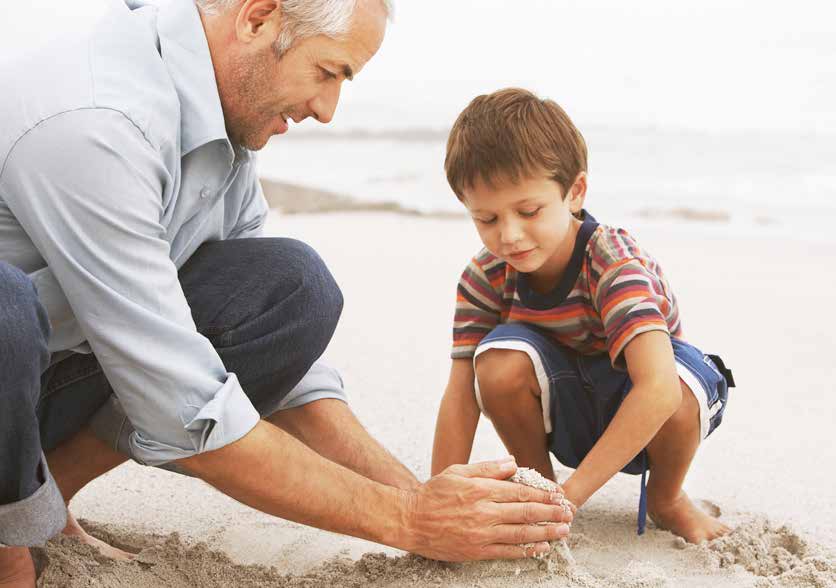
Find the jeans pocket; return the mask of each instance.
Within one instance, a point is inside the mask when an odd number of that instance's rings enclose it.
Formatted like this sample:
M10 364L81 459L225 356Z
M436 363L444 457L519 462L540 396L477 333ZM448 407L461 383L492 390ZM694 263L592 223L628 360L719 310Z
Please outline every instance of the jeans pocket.
M721 397L721 386L727 390L724 378L711 359L708 355L702 355L703 364L708 368L702 370L703 374L702 376L705 381L708 405L710 409Z
M702 358L704 363L710 369L706 369L704 377L707 381L706 391L709 411L709 429L707 434L709 434L721 424L728 397L728 385L724 377L715 365L711 358L706 355Z

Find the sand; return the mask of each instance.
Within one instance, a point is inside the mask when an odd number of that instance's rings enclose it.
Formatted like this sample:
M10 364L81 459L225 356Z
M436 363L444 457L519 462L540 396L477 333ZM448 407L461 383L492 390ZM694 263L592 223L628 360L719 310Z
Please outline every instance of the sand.
M628 226L661 260L678 293L686 334L704 349L722 353L738 379L722 426L703 444L685 486L697 502L735 529L731 535L703 545L690 545L651 525L641 538L634 533L639 479L619 474L578 512L568 542L575 564L544 570L537 560L443 565L354 538L339 536L264 515L223 496L200 481L129 463L83 489L71 506L93 533L141 554L134 562L120 563L102 560L71 539L60 538L38 553L42 586L413 586L512 587L531 586L711 587L836 586L836 503L833 499L835 451L829 435L836 406L833 354L836 316L827 312L836 283L831 248L815 248L805 242L736 235L720 222L692 223L642 219ZM270 233L303 238L319 250L342 286L346 302L343 319L326 357L343 373L354 409L369 430L422 479L428 475L435 415L447 375L449 336L455 279L479 244L468 221L365 212L271 217ZM489 425L482 422L477 433L473 459L489 459L506 454ZM393 317L404 317L408 311L410 319L393 331ZM558 479L565 479L571 471L556 464ZM419 275L420 286L402 289Z

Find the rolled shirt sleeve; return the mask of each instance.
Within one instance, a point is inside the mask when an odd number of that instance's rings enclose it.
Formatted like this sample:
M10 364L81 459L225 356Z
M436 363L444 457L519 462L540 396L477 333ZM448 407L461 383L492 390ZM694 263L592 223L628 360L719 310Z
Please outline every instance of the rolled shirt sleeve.
M278 411L299 407L322 399L335 399L348 403L343 381L338 371L319 359L309 370L299 383L285 396L275 404L263 407L262 417L266 417ZM90 424L97 437L104 441L113 449L126 454L130 454L130 440L134 431L133 427L118 399L112 395L93 417ZM165 464L165 469L187 475L189 473L175 464Z
M161 220L166 212L163 194L176 193L160 152L129 119L115 110L87 109L64 113L46 120L19 139L0 172L0 194L40 252L63 291L83 333L135 429L129 440L130 455L141 464L156 465L224 446L246 435L260 418L233 373L228 373L210 342L197 332L172 259L166 229Z

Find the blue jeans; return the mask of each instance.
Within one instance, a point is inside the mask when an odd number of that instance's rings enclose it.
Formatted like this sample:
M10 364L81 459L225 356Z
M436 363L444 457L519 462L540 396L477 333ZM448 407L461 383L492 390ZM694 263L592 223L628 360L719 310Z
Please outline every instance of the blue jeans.
M264 238L204 243L180 270L179 278L199 332L210 340L229 372L235 373L259 414L267 415L285 406L302 379L314 371L320 380L332 380L332 391L304 392L308 400L342 395L338 376L314 365L333 335L342 307L342 294L324 263L309 246L291 239ZM36 546L61 530L65 523L64 502L47 469L43 455L89 424L117 449L132 425L122 413L95 355L74 354L50 367L47 347L50 325L32 284L24 273L0 261L0 544Z

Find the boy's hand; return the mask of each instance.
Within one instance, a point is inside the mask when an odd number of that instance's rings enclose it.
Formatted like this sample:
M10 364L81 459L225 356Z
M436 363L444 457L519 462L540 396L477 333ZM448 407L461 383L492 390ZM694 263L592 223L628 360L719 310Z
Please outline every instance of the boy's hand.
M517 470L512 457L504 460L465 465L453 465L421 486L413 495L405 524L408 550L429 558L450 561L494 559L518 559L549 551L548 542L566 537L569 533L569 523L573 514L562 507L563 495L504 481ZM522 544L535 544L526 549Z

